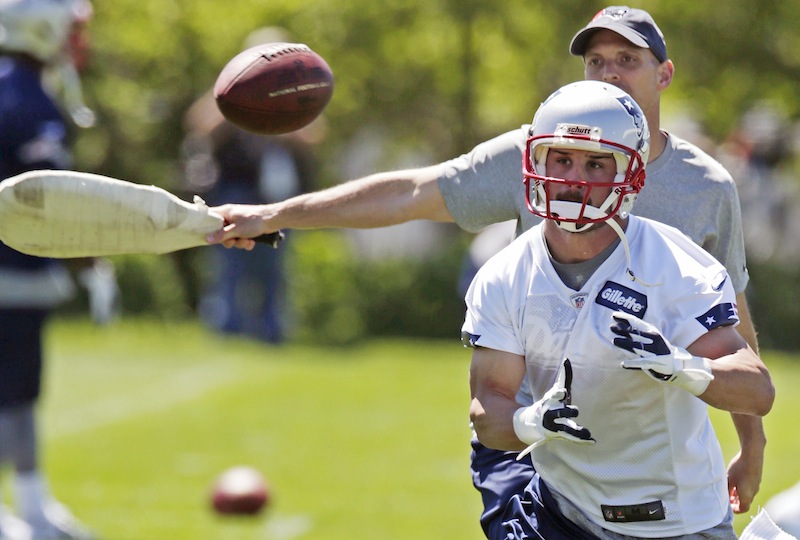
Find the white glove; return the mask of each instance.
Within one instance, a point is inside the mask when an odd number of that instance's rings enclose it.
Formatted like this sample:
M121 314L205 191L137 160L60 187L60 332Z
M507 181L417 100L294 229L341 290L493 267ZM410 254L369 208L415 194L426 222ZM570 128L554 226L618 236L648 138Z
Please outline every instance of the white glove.
M622 312L614 312L613 317L616 322L610 329L619 336L613 339L614 345L636 354L638 358L626 359L621 362L622 367L628 369L641 369L656 380L676 385L697 396L702 394L714 378L709 359L694 356L684 349L671 345L656 327L632 315Z
M577 424L572 418L577 417L579 413L577 407L571 406L571 393L572 369L569 359L565 359L554 386L546 392L542 398L531 406L519 408L513 415L513 425L516 436L523 442L530 445L518 455L517 460L521 459L539 445L551 439L562 439L581 444L595 444L589 430Z

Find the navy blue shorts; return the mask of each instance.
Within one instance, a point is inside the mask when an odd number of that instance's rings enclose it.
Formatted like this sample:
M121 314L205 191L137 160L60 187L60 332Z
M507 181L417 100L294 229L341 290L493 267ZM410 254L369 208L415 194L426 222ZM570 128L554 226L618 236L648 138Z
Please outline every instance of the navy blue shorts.
M0 408L9 408L36 401L40 394L42 369L42 331L47 311L24 309L2 309L0 313Z
M472 447L471 466L474 486L481 493L484 509L480 522L486 536L489 540L512 540L533 539L556 540L597 540L595 536L583 530L561 514L553 497L534 469L529 455L516 462L517 453L500 451L487 448L473 438Z

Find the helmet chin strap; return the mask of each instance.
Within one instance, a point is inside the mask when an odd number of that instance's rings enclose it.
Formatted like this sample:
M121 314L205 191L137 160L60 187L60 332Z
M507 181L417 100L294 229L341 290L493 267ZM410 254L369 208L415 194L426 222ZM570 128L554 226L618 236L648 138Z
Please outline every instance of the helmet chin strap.
M593 206L571 201L552 201L550 204L551 213L563 216L572 219L579 219L581 212L581 208L583 208L582 215L590 219L605 219L604 223L608 224L620 239L626 255L627 265L626 271L631 280L639 283L647 287L661 286L664 283L651 284L644 281L635 276L631 269L631 261L630 250L625 233L619 223L612 217ZM579 224L560 221L556 220L558 226L563 229L575 233L584 232L598 223Z

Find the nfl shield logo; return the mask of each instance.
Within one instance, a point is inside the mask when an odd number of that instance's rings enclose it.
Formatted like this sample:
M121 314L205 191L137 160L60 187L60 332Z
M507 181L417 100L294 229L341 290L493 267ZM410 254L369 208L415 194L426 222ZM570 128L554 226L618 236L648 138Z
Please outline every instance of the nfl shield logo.
M570 296L570 299L573 306L577 309L581 309L584 305L587 297L587 293L581 293Z

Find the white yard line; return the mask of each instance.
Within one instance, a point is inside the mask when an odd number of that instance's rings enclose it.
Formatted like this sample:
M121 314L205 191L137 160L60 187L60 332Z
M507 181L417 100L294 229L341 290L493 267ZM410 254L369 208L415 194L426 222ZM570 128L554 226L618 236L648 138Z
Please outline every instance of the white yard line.
M292 540L301 536L313 530L313 521L311 517L307 515L297 515L293 516L272 516L266 523L264 529L264 538L272 540Z

